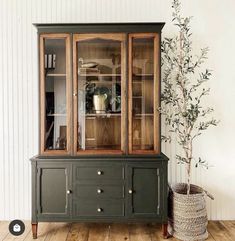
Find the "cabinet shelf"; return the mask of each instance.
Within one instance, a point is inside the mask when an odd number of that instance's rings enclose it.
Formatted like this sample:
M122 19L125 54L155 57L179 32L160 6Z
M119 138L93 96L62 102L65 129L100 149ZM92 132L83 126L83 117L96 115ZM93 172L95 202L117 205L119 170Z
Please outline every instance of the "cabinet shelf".
M83 77L121 77L121 74L104 74L96 73L93 73L89 74L78 74L78 76Z
M60 117L68 115L67 114L53 113L51 114L47 114L48 117L52 116L55 117Z
M153 114L134 114L133 117L133 119L138 119L151 118L155 115Z
M132 116L137 117L141 117L144 116L142 117L148 116L152 116L155 114L151 113L144 113L142 114L135 114Z
M133 74L133 77L153 77L154 75L150 73L151 74L146 74L148 73L144 74Z
M132 83L142 83L142 81L147 80L152 80L154 79L154 75L152 74L133 74L132 79L133 79Z
M121 113L98 113L100 114L96 113L91 113L93 114L86 114L85 117L88 118L94 118L99 117L106 118L117 117L121 117Z
M108 80L87 80L87 83L102 84L107 84L112 85L113 84L120 83L120 80L114 80L116 81Z
M60 73L50 73L45 75L47 76L45 77L66 77L66 74Z
M119 145L103 145L98 147L90 146L87 145L86 148L86 150L98 150L100 151L108 149L106 148L110 149L111 147L112 151L116 152L115 151L121 152L119 151L120 147Z

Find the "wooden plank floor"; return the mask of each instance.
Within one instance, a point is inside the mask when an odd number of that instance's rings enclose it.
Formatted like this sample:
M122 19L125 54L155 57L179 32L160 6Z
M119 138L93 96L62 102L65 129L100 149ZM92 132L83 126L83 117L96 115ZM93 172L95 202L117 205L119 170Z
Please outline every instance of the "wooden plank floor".
M131 224L91 224L75 223L71 224L61 223L39 223L38 234L38 241L162 241L161 225ZM235 221L210 221L208 226L209 236L208 241L235 241ZM26 228L24 234L18 237L11 235L8 230L8 222L0 222L0 241L8 241L12 240L25 241L32 241L31 226L29 221L25 221ZM168 241L177 241L177 239L173 238L169 238Z

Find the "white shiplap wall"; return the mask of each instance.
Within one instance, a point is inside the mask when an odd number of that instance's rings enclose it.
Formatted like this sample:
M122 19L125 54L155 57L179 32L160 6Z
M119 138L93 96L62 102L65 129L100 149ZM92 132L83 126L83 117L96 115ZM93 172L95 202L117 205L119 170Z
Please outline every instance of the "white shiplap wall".
M167 23L163 35L167 36L173 34L174 29L171 23L171 0L53 0L0 0L0 7L0 220L7 220L16 218L25 219L30 219L31 199L30 194L31 178L29 158L38 153L38 100L37 41L36 30L31 23L108 22L153 21L163 21ZM211 51L208 64L214 71L214 76L211 82L212 92L207 102L215 107L217 116L221 121L218 128L210 129L197 145L195 149L196 154L201 154L214 166L208 171L201 170L193 173L193 181L203 186L214 194L216 201L208 202L209 218L214 219L235 219L235 157L234 150L235 110L233 106L235 99L235 62L233 57L235 52L233 40L235 36L235 17L234 13L235 1L231 0L224 1L216 0L183 0L183 12L187 15L194 15L193 26L194 38L196 47L210 46ZM183 180L184 176L183 168L173 162L169 162L169 181L174 182ZM169 146L164 146L165 153L173 160L177 147L173 144Z

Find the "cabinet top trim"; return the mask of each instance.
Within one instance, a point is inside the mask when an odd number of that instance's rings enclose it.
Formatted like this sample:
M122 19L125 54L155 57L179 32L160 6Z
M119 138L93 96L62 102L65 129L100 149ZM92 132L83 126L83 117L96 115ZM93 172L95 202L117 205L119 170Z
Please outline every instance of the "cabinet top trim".
M33 162L36 161L66 161L78 161L76 160L83 161L109 161L107 162L114 161L119 161L117 162L126 161L138 161L140 160L148 162L148 161L152 162L161 161L168 161L169 159L167 156L162 153L161 154L153 155L102 155L74 156L47 156L37 155L29 159Z
M130 33L147 32L161 32L162 28L166 24L162 22L130 22L128 23L65 23L60 24L58 23L49 24L43 23L34 23L33 25L38 29L38 33L55 33L59 32L74 33L78 32L81 33L101 33L111 32L115 33L126 32Z

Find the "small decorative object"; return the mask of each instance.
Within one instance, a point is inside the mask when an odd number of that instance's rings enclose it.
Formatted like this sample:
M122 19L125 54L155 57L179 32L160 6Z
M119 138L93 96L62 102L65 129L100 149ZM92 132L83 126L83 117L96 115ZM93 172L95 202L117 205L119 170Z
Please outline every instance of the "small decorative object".
M100 95L94 95L93 97L93 101L94 109L97 114L106 113L107 105L107 94L102 94Z
M90 83L89 80L86 84L85 90L86 96L86 113L92 113L93 111L96 113L110 113L115 112L113 113L121 112L121 88L120 84L116 83L115 86L115 90L112 95L112 89L107 87L102 86L98 86L94 83Z
M98 66L99 64L95 62L84 62L83 58L79 58L78 62L79 61L81 63L78 69L78 73L81 74L87 75L88 74L98 74L100 72Z
M112 112L121 112L121 96L117 95L119 96L112 97L110 102L112 110Z
M98 63L94 62L86 62L88 63L83 63L81 64L81 68L94 68L98 66Z
M93 100L93 105L95 113L99 114L104 113L106 113L107 109L108 102L108 98L110 94L110 89L106 87L96 87L94 91Z
M96 85L95 83L90 83L89 80L86 84L85 88L86 98L86 113L91 113L93 108L93 96L95 91Z
M56 55L54 54L45 54L45 58L44 63L45 69L49 70L51 69L55 69L56 65Z
M56 146L57 148L62 150L66 149L67 140L66 137L66 133L67 127L65 126L60 126L60 135L57 140L56 142Z
M200 68L207 58L208 49L204 47L199 55L193 56L192 34L190 30L190 17L183 18L180 13L180 0L173 0L172 5L173 9L173 22L179 29L179 35L173 38L165 38L162 44L163 80L163 87L162 98L163 106L159 110L165 118L165 123L169 126L169 130L175 138L182 151L176 157L177 163L185 165L186 171L186 184L176 184L170 193L170 202L171 206L170 215L170 223L169 232L181 240L203 240L207 238L207 220L205 200L206 192L201 188L191 184L191 171L193 166L197 167L200 165L208 168L208 164L200 158L196 159L194 156L193 149L195 139L201 135L208 127L217 125L218 121L213 118L209 118L209 114L213 112L213 108L205 108L202 103L202 98L209 94L210 89L202 86L208 81L211 75L211 71L207 69L203 71ZM166 142L171 140L171 136L163 136L162 140Z
M115 95L111 96L110 95L110 99L111 111L114 112L121 112L121 85L117 83L116 83L114 87L115 87Z

